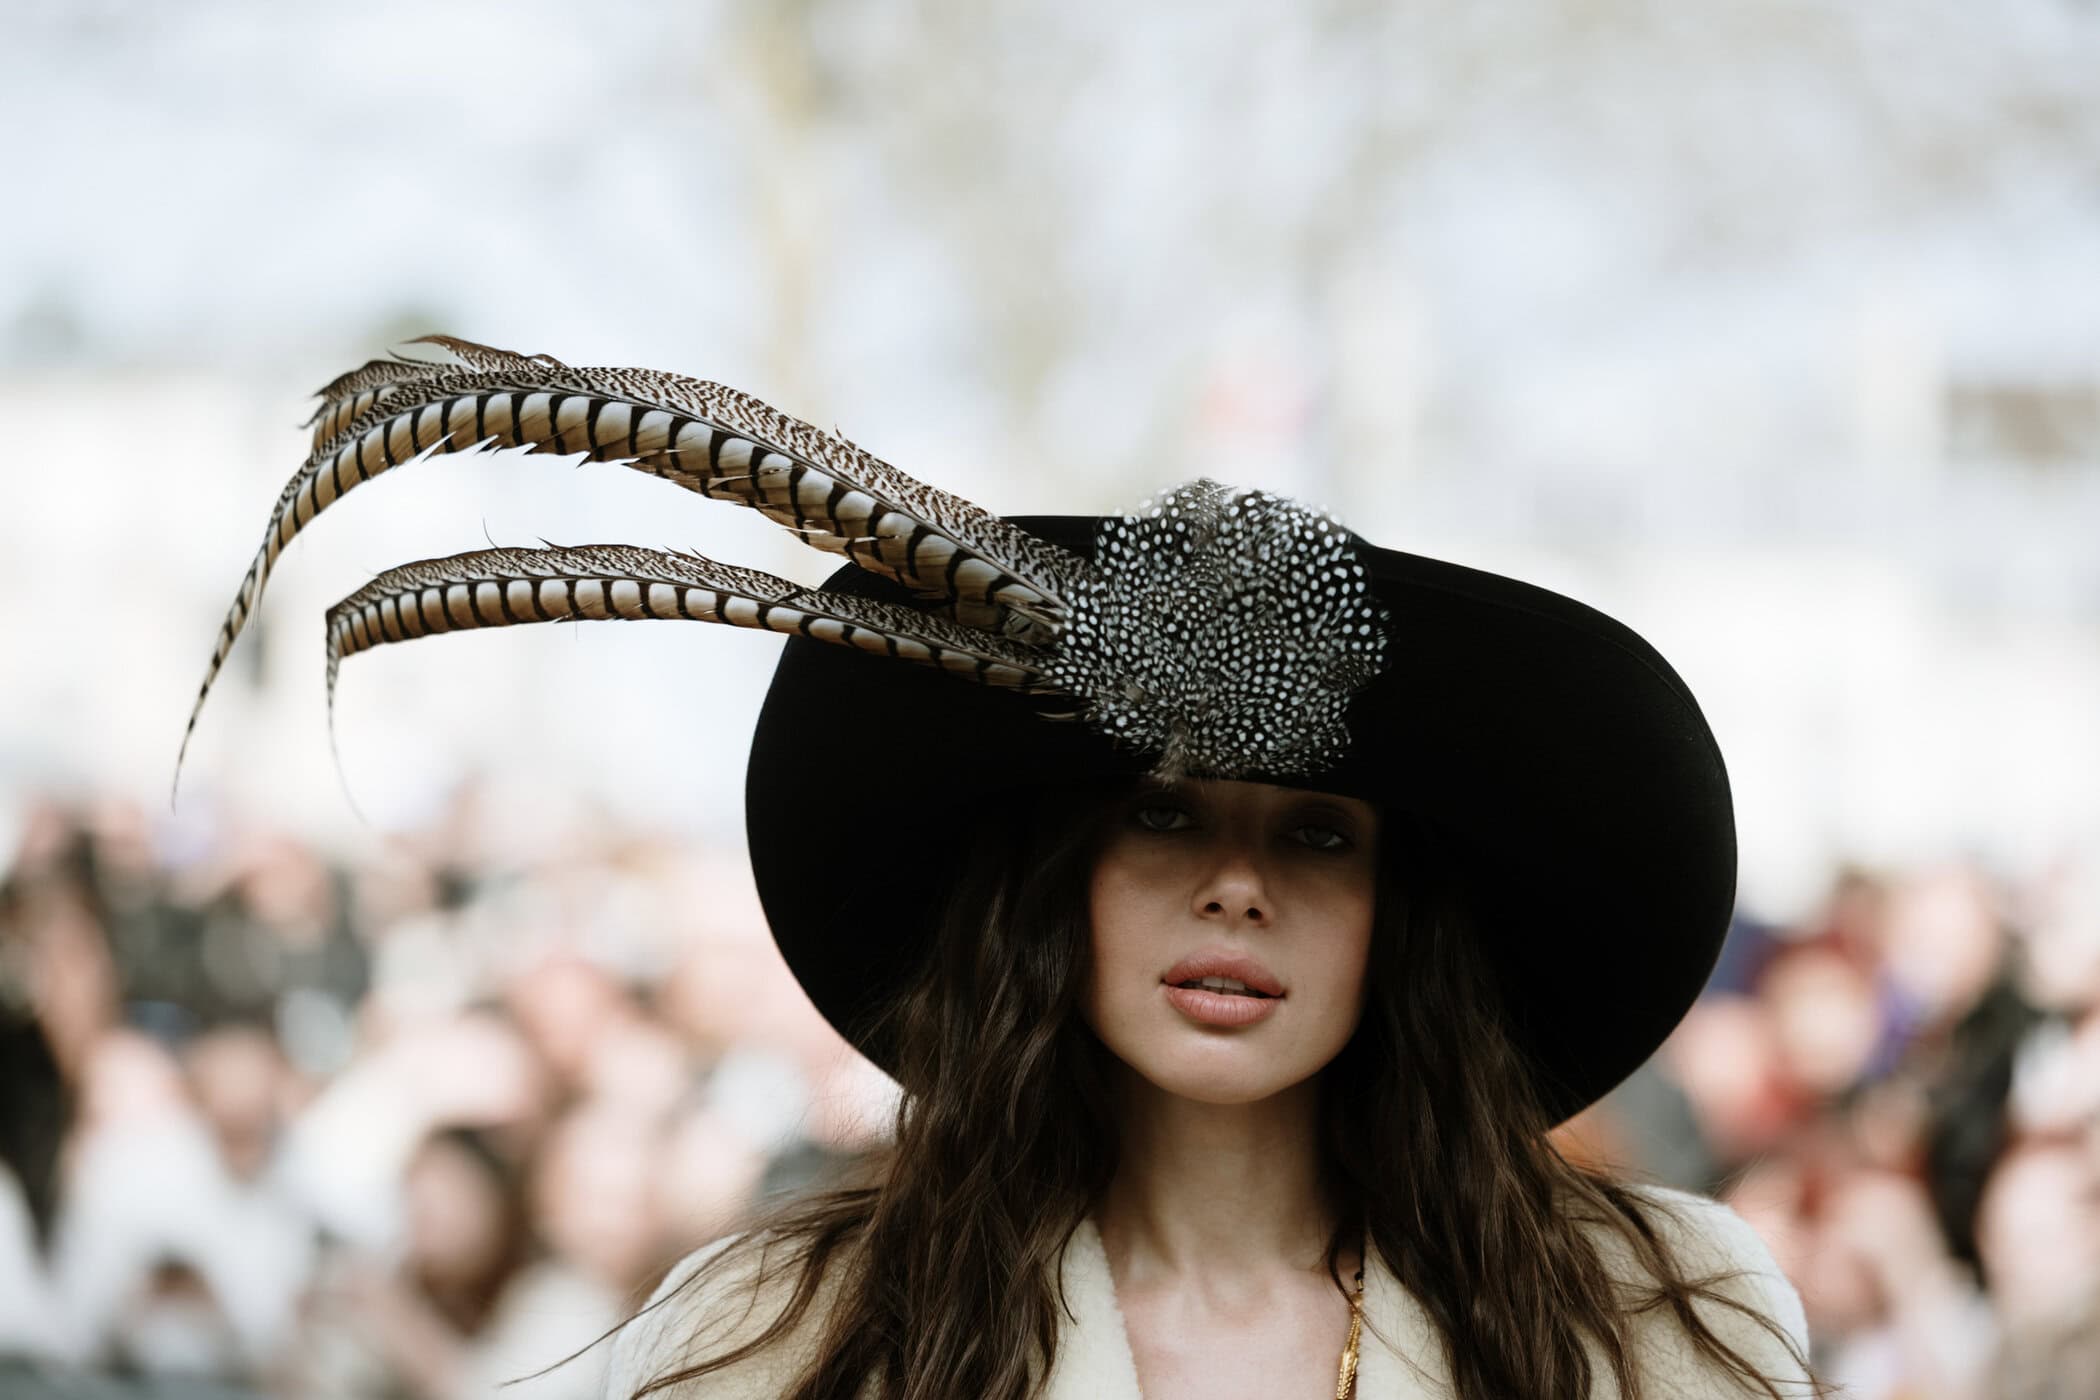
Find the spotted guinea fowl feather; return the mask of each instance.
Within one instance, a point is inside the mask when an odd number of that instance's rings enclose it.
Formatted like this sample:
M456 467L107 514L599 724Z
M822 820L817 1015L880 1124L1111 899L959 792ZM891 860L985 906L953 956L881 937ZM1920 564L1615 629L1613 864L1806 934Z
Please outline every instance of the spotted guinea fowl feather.
M1089 723L1129 746L1157 755L1155 777L1319 772L1348 748L1347 706L1386 663L1388 620L1349 532L1331 517L1270 493L1199 480L1168 491L1129 515L1104 521L1097 530L1095 555L1104 584L1078 594L1046 671L1057 690L1079 702Z
M261 544L225 616L183 736L177 773L210 689L257 604L282 549L319 513L369 478L426 455L503 447L621 462L705 495L754 507L816 546L847 554L864 567L898 581L956 622L1031 643L1050 642L1062 625L1068 595L1084 586L1092 571L1084 559L1029 535L972 503L918 481L841 437L828 434L728 387L646 369L571 368L547 355L522 355L450 337L425 337L451 361L375 360L325 385L314 420L314 452L281 491Z
M917 662L981 683L1029 692L1045 688L1039 649L901 605L803 587L789 580L680 551L653 551L620 544L534 549L496 548L404 565L385 571L331 608L327 616L327 692L331 716L338 668L344 657L384 644L438 633L540 622L599 620L697 620L798 635Z

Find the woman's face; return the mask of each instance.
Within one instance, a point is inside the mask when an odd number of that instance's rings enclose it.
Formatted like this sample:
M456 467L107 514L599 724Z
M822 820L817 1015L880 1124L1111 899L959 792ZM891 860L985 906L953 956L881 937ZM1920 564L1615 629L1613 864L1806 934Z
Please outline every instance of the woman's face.
M1187 781L1170 788L1147 787L1115 805L1090 885L1092 972L1083 1014L1116 1057L1159 1089L1198 1101L1222 1104L1256 1102L1313 1077L1346 1045L1360 1018L1375 906L1378 813L1361 800L1247 782Z

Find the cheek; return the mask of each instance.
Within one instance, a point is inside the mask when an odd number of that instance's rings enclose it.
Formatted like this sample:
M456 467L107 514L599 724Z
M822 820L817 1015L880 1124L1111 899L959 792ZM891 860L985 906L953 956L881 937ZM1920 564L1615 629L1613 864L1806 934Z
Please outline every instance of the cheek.
M1091 969L1085 1001L1086 1016L1098 1034L1116 1017L1118 1005L1131 1003L1134 990L1144 988L1143 969L1156 959L1147 933L1161 926L1156 894L1145 881L1130 876L1105 860L1093 875L1089 900Z
M1305 1050L1317 1058L1332 1058L1355 1032L1367 1001L1371 947L1375 931L1375 905L1370 895L1351 892L1327 901L1319 916L1320 935L1318 952L1295 963L1296 986L1293 995L1302 997L1301 1008L1309 1013L1302 1026Z

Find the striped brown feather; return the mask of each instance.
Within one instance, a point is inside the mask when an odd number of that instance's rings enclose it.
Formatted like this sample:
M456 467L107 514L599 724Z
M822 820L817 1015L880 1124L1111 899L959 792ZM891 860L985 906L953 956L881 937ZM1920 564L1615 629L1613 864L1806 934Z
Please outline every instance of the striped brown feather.
M404 565L384 572L328 610L327 687L331 717L336 678L342 658L379 645L437 633L539 622L597 620L694 620L800 635L926 664L980 683L1032 692L1044 690L1039 649L902 605L808 588L767 573L727 565L690 552L646 550L623 544L532 549L490 549Z
M645 369L573 369L546 355L526 356L448 337L427 337L453 361L374 360L323 387L312 455L281 491L260 546L224 618L178 753L177 772L209 691L261 596L281 550L316 516L363 481L423 455L502 446L621 462L708 496L751 505L819 547L847 554L865 567L899 581L959 623L1036 644L1053 640L1062 625L1067 597L1091 579L1091 566L1078 556L1029 536L986 510L926 485L857 447L727 387Z
M349 490L358 467L376 473L390 452L407 455L444 437L440 451L464 450L482 442L624 462L706 495L750 505L819 547L848 555L873 571L895 579L964 622L1042 641L1056 635L1068 594L1091 575L1085 560L1026 534L966 500L926 485L855 445L726 386L647 369L571 368L545 355L524 356L441 335L424 338L457 358L458 367L404 361L411 373L396 385L380 383L379 361L338 381L350 394L346 416L324 410L323 421L342 421L338 435L318 445L306 471L326 469L337 478L320 489Z

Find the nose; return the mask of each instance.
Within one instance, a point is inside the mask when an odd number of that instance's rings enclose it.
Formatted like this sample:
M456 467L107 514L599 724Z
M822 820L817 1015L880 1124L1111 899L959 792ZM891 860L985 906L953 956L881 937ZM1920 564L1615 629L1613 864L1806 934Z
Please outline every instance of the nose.
M1251 852L1234 843L1220 851L1217 861L1198 884L1192 901L1199 919L1221 922L1230 927L1245 924L1257 927L1267 926L1273 913L1262 873Z

